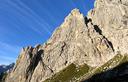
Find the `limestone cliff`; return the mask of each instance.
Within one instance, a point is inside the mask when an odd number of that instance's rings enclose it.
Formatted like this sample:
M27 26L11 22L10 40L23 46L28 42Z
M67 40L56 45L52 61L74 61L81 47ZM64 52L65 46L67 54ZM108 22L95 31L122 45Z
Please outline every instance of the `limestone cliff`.
M128 53L128 43L127 45L128 41L128 0L96 0L95 3L95 8L91 10L88 14L88 17L92 19L93 23L99 26L99 27L102 31L103 33L106 37L107 38L112 42L115 52L119 52L123 54Z
M87 17L83 16L84 15L80 13L78 9L76 9L72 10L70 14L66 17L64 21L55 31L51 37L47 42L42 45L38 45L33 48L34 47L29 47L23 48L18 59L14 68L8 75L5 82L42 82L47 80L45 79L51 78L59 73L64 69L68 68L73 65L75 69L74 70L81 68L86 64L93 75L94 71L94 69L92 72L92 69L99 67L103 65L118 54L121 53L123 54L128 53L128 46L127 44L128 40L127 31L128 33L127 27L128 29L128 1L126 0L96 0L95 4L95 8L93 9L89 12ZM75 79L76 80L78 81L83 78L76 76ZM56 82L67 82L67 80L63 81L60 81L59 78ZM46 82L54 82L49 80ZM74 82L73 78L72 80L68 79ZM80 72L77 70L79 72L74 72L76 73ZM90 75L88 72L88 76Z

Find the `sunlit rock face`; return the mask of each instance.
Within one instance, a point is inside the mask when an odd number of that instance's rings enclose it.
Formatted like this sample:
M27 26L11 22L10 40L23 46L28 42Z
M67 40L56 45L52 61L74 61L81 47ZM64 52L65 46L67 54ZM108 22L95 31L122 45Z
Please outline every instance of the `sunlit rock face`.
M102 64L113 57L113 48L109 41L102 33L98 26L94 25L93 24L88 18L83 16L84 15L80 13L78 9L75 9L71 11L71 12L66 18L63 24L58 27L55 31L50 39L43 45L38 45L36 48L28 47L22 50L18 60L17 61L16 65L12 72L9 75L7 79L7 81L15 82L19 81L24 82L38 82L42 80L42 81L63 69L69 65L73 63L77 65L82 65L86 63L87 64L90 66L94 67L102 65Z
M89 12L87 17L85 17L80 13L78 9L76 9L72 10L70 14L66 17L63 23L56 29L51 37L47 42L42 45L38 45L33 48L34 47L29 47L23 48L18 59L14 68L8 75L5 82L41 82L51 77L68 66L73 63L77 66L86 64L91 67L95 68L100 66L104 64L115 56L119 52L123 54L128 52L128 29L127 31L128 25L128 1L126 0L96 0L94 9L93 9Z
M96 0L95 3L95 8L91 10L88 14L88 17L91 18L94 24L98 25L103 32L103 33L112 43L114 47L115 52L121 52L123 54L128 53L128 26L128 0Z

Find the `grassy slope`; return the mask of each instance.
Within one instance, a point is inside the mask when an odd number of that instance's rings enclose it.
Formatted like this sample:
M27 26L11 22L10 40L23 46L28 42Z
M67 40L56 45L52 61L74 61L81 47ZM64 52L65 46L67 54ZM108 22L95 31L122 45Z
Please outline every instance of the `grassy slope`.
M74 80L76 80L81 76L87 73L89 70L90 69L88 65L86 65L86 64L78 67L77 68L75 64L72 64L70 65L63 70L53 76L53 77L46 80L43 82L68 82Z
M79 82L84 79L86 79L90 77L95 74L103 72L107 70L115 67L125 62L128 62L128 56L116 55L116 56L100 67L96 68L92 68L87 65L86 64L81 66L77 67L73 64L70 65L63 70L59 72L52 77L44 81L45 82Z
M94 75L108 70L109 69L111 69L117 66L122 64L123 63L128 62L128 56L118 55L120 54L117 55L113 58L107 62L103 65L99 67L95 68L91 71L86 74L87 75L82 76L80 81L87 79Z
M103 65L100 67L96 69L95 73L98 73L103 72L107 70L115 67L119 65L128 61L128 56L118 55L116 55L116 56Z

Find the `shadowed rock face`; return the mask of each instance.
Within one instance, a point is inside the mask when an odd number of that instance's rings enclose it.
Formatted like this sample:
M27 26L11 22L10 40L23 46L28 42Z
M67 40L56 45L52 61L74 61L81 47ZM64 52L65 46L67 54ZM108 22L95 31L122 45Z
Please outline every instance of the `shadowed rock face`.
M86 64L91 67L94 68L98 67L104 64L111 59L119 52L123 53L127 52L127 39L128 41L127 34L127 26L128 28L127 21L127 1L125 0L96 0L95 4L95 8L89 12L88 17L84 17L83 14L80 13L78 9L76 9L72 10L70 14L66 17L63 23L56 29L51 37L45 44L41 45L37 45L35 48L31 47L27 47L23 49L22 50L14 68L8 75L6 79L6 82L41 82L51 77L60 71L72 64L74 64L78 66ZM113 12L117 12L118 13L113 13Z

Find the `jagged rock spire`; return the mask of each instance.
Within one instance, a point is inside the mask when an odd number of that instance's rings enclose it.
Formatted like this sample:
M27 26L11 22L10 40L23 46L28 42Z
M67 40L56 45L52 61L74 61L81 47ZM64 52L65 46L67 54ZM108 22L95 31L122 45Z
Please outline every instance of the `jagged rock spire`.
M112 46L111 46L109 41L103 36L98 26L94 25L93 24L91 20L86 17L82 16L84 15L80 13L78 9L75 9L71 11L71 12L66 18L63 24L58 28L56 30L53 34L51 38L42 46L41 45L37 45L35 48L31 47L24 48L13 70L13 72L11 72L7 78L7 81L15 82L19 81L24 82L37 82L42 81L58 72L63 69L69 65L73 63L77 65L82 65L86 63L87 64L93 67L102 65L104 63L112 57L114 56L112 55L113 51ZM22 72L20 71L18 70L22 70Z

